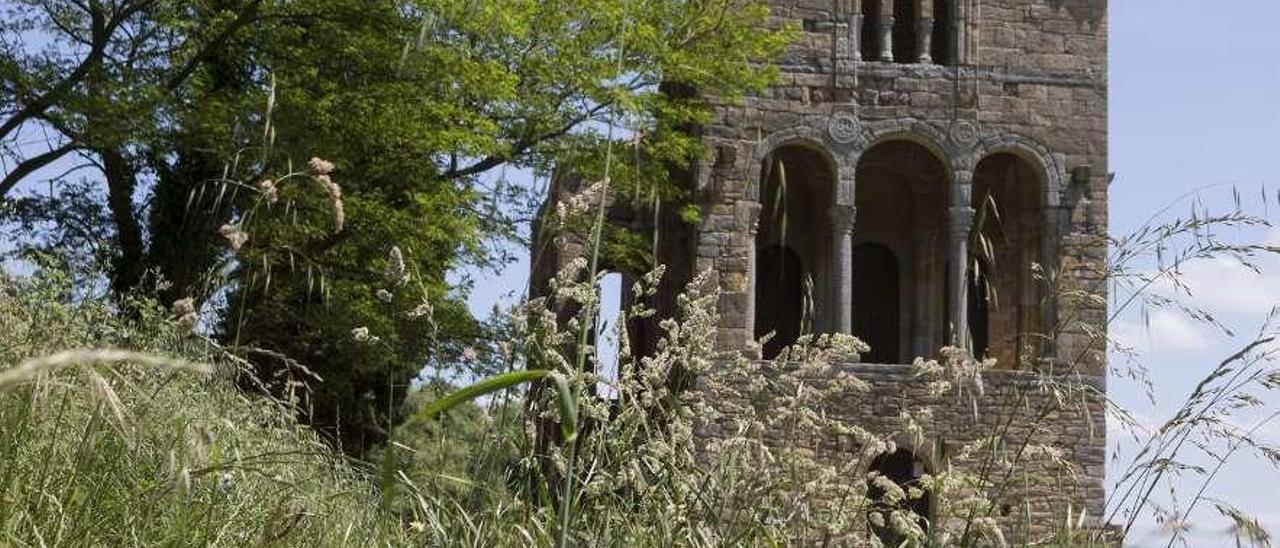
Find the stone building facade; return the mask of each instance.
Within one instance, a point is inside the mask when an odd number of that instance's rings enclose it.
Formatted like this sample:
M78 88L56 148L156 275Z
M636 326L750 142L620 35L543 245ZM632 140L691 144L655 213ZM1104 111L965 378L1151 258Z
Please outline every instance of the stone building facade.
M667 240L657 254L677 282L710 270L720 291L720 347L746 350L765 333L777 334L759 357L767 360L799 335L802 320L818 333L853 333L872 345L865 363L845 367L873 385L871 392L852 399L844 413L850 421L875 425L921 396L907 365L915 356L934 357L943 346L964 346L998 360L999 370L988 375L990 386L1035 385L1046 375L1105 394L1105 282L1107 209L1107 0L771 0L776 20L800 30L799 38L779 62L780 80L763 94L716 107L713 121L699 129L710 154L692 171L690 184L704 215L700 225ZM1080 474L1069 485L1031 485L1007 495L1010 506L1029 509L1033 521L1046 522L1067 502L1098 517L1104 500L1105 418L1100 394L1086 403L1088 412L1026 418L1014 425L1063 450ZM939 414L931 434L936 445L965 444L990 429L967 408ZM536 263L534 278L544 278L574 252L570 243ZM1008 403L991 400L992 418Z

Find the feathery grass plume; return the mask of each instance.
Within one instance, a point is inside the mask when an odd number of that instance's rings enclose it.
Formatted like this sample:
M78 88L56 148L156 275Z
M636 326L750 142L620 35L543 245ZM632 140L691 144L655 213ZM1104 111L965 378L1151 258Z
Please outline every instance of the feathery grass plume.
M249 234L243 230L240 226L233 224L224 224L219 229L219 234L226 240L232 251L238 251L249 241Z
M407 544L398 527L373 511L375 498L360 472L334 455L312 431L297 424L281 403L245 394L224 376L209 374L215 370L237 370L237 362L221 348L171 328L172 312L187 313L184 304L167 311L153 302L134 302L131 315L120 314L109 298L92 296L66 300L72 278L44 269L25 277L0 277L0 402L0 545L91 546L146 546L195 542L209 546L243 546L264 538L277 545ZM280 515L279 506L303 510Z

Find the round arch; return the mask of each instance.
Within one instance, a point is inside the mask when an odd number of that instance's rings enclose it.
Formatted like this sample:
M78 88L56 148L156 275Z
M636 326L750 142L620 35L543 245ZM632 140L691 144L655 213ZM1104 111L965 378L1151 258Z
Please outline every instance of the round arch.
M795 126L774 132L762 139L756 144L754 160L749 167L745 196L747 200L761 201L762 178L763 174L762 165L772 155L781 149L793 146L803 148L818 154L825 160L836 182L834 199L839 199L841 182L845 179L846 166L841 162L841 158L833 152L825 139L824 132L810 126Z
M848 165L856 165L859 159L868 151L876 146L886 142L897 140L910 141L927 149L935 155L939 161L951 168L957 151L948 145L950 141L945 133L932 125L922 121L913 121L905 122L894 120L886 120L867 124L849 156Z
M1002 134L989 136L979 140L966 154L957 157L957 169L973 172L984 159L1000 154L1009 154L1024 160L1038 172L1044 185L1043 204L1050 208L1059 206L1063 187L1063 182L1066 178L1066 171L1062 161L1036 140L1016 134Z

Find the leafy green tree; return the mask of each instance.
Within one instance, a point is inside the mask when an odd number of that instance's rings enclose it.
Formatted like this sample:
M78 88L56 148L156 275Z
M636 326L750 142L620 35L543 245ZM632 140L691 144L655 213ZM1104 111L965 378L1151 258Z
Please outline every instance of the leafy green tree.
M788 33L769 29L769 10L757 0L203 0L184 2L157 0L26 0L4 17L16 23L0 51L0 96L11 104L0 138L20 161L4 175L3 197L40 167L73 152L86 157L104 182L100 215L87 217L76 212L93 206L61 195L20 210L52 220L54 229L82 238L99 231L71 229L82 221L111 221L111 278L118 293L138 289L152 270L169 284L159 288L165 303L188 297L213 302L219 335L251 356L262 378L284 392L305 379L312 390L303 402L306 416L350 452L361 454L382 441L397 420L406 386L424 365L456 364L473 347L484 357L494 334L465 312L464 293L446 275L461 265L492 266L504 258L493 252L519 236L518 221L529 214L529 190L506 182L502 169L524 169L545 176L555 167L599 178L606 140L634 143L639 161L614 169L615 187L625 194L673 202L694 217L680 171L703 153L695 129L709 118L708 98L728 102L771 81L770 58L780 52ZM48 152L24 156L12 142L33 130L31 123L60 135ZM409 282L386 276L392 246L399 248ZM21 45L23 31L52 37L56 47L37 51ZM303 166L314 156L334 164L322 174ZM635 255L619 233L618 252Z

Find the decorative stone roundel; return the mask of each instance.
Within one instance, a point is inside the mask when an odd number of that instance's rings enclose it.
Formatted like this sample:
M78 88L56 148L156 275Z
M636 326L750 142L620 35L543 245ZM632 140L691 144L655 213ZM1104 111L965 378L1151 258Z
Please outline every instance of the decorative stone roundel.
M859 136L861 132L861 125L858 119L853 115L849 113L841 112L833 115L828 126L828 131L832 140L837 143L842 144L847 144L856 140Z
M957 121L952 124L950 131L951 139L958 144L966 146L971 145L977 142L979 135L978 127L974 123L967 121Z

